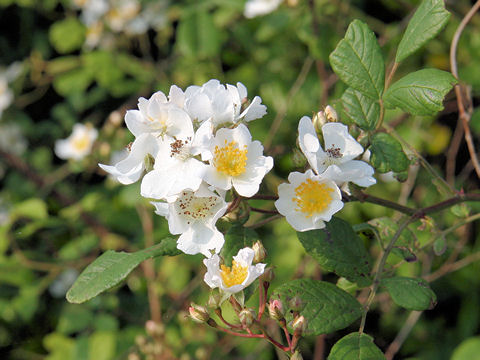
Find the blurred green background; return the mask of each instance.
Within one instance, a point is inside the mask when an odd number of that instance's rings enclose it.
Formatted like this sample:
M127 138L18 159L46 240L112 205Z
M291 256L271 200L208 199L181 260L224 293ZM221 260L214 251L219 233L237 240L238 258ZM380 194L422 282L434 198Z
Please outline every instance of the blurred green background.
M180 256L155 260L155 276L147 281L145 267L138 267L122 285L80 306L66 302L65 293L85 266L107 249L135 251L168 235L167 224L139 194L139 183L123 186L106 177L96 163L110 163L112 155L134 139L122 123L125 110L136 108L138 98L177 84L181 89L216 78L225 83L243 82L250 96L260 95L269 112L265 117L250 124L253 137L263 142L267 153L275 158L275 168L266 178L261 193L276 194L276 187L292 171L305 165L295 148L297 123L302 115L310 116L328 104L335 106L346 87L335 78L327 60L352 19L363 19L377 35L387 64L392 62L397 44L419 0L287 0L271 13L249 19L244 16L244 0L167 1L161 0L0 0L0 73L10 70L8 85L14 100L3 110L0 120L0 359L100 360L117 359L143 359L160 347L165 355L156 359L277 359L274 349L266 342L228 337L190 321L185 312L190 302L206 303L209 288L203 283L202 256ZM423 314L395 359L479 359L480 264L473 263L431 281L438 298L437 307ZM446 97L445 110L436 117L406 117L395 111L387 112L386 120L405 141L404 150L415 159L414 149L431 163L430 171L413 161L413 184L381 181L367 192L418 208L443 200L448 193L431 171L445 178L446 154L457 119L456 101L453 92ZM434 216L426 227L412 232L418 262L406 263L392 257L389 269L403 275L417 276L432 273L443 263L478 254L480 247L479 225L463 226L446 234L441 231L480 211L480 207L464 205ZM275 285L302 275L337 282L334 275L323 272L301 247L292 228L282 219L256 229L269 254L268 262L276 267ZM395 78L427 66L449 71L448 53L453 32L473 1L445 1L453 16L440 35L402 64ZM381 294L368 316L366 330L384 351L393 340L409 315ZM470 85L475 106L480 98L480 16L474 17L461 38L458 54L460 77ZM92 154L80 161L62 161L53 152L55 140L67 137L75 123L92 123L100 132ZM461 145L451 182L457 190L474 191L480 183L475 178L465 145ZM391 211L371 204L347 203L340 216L353 224L392 215ZM162 342L154 342L144 327L150 315L147 287L151 286L159 296L163 317ZM308 337L300 344L305 359L322 359L318 339ZM352 328L321 338L326 354L338 339L357 328ZM480 111L474 111L471 126L477 141L480 133ZM371 238L364 239L374 257L381 251ZM106 4L108 10L99 15L93 2ZM272 202L256 201L257 207L273 208Z

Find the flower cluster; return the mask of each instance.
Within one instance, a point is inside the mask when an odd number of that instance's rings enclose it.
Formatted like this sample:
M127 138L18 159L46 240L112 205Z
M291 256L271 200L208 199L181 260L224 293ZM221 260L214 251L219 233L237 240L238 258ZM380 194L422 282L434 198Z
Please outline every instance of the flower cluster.
M263 117L266 113L266 107L261 104L261 98L257 96L248 103L246 87L240 83L236 85L223 85L217 80L211 80L201 86L190 86L185 91L174 85L170 89L168 96L159 90L148 99L140 98L137 110L128 110L125 116L125 123L135 138L126 157L113 165L100 164L101 168L116 178L120 183L129 184L141 179L141 195L151 200L157 214L167 218L170 233L180 235L177 244L178 248L187 254L202 254L209 258L220 251L224 243L224 236L215 226L217 220L225 214L227 207L225 199L226 191L232 189L242 197L251 197L257 192L265 174L273 168L273 158L263 156L263 147L259 141L253 141L247 126L249 121Z
M350 182L362 187L366 187L375 184L376 180L373 176L374 169L364 161L354 160L364 152L363 147L349 134L347 126L337 122L326 122L321 127L324 143L324 149L320 144L313 122L309 117L304 116L300 120L298 128L298 143L311 168L304 173L292 172L288 178L289 184L281 184L278 189L279 199L274 203L280 214L284 215L291 226L298 231L306 231L325 227L325 222L330 220L333 214L342 209L343 205L340 187L344 187ZM327 116L327 120L336 120L336 116Z
M81 10L80 20L87 26L86 40L85 45L89 48L95 48L103 42L107 44L112 41L108 37L109 33L118 33L123 32L129 35L136 35L145 33L149 28L153 28L157 30L163 27L166 22L165 9L167 5L167 1L153 1L143 5L141 0L73 0L74 7Z

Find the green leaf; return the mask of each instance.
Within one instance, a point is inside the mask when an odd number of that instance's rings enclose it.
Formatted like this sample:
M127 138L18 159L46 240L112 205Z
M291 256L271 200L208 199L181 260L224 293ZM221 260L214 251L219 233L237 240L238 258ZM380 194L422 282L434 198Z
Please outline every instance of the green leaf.
M475 337L471 337L465 340L459 345L455 349L452 355L451 360L480 360L480 335Z
M79 68L59 75L54 78L53 84L55 91L61 95L66 96L71 95L77 93L81 93L85 91L92 82L93 80L91 73L84 68Z
M56 50L60 53L68 53L80 48L83 44L85 39L86 29L84 25L77 19L73 17L56 22L50 28L49 33L49 37L52 44Z
M308 254L316 260L327 270L335 272L337 275L342 276L353 282L357 282L361 286L368 286L371 282L369 275L372 268L371 261L362 241L347 222L334 216L326 225L324 229L301 232L297 232L297 236Z
M47 206L43 200L35 198L31 198L20 203L15 206L11 214L12 218L24 217L26 218L38 220L46 219L48 216Z
M383 133L377 133L372 136L370 149L371 153L370 162L379 173L385 173L390 171L399 172L405 171L409 165L409 161L407 157L404 153L401 144L389 134Z
M384 360L385 357L381 350L375 345L371 336L363 333L361 334L356 332L347 335L338 341L332 348L327 360Z
M432 309L436 304L436 295L431 289L429 285L425 280L417 278L399 277L394 277L390 278L382 279L382 285L384 285L395 303L399 306L411 310L420 310Z
M360 92L352 88L348 88L341 97L344 117L352 123L367 131L375 129L380 115L380 105L378 101L364 95Z
M446 25L450 16L449 12L445 10L444 0L424 0L415 13L409 23L402 39L398 47L395 61L400 62L423 46L427 42L438 34L442 28Z
M382 54L374 33L370 30L366 24L358 20L354 20L349 26L344 38L338 44L336 48L330 55L330 62L333 69L338 76L349 86L365 95L374 99L379 99L383 93L385 77L385 68Z
M362 313L362 306L354 297L331 283L310 279L296 279L282 285L275 290L273 296L280 299L287 309L286 314L287 323L291 321L293 316L288 306L289 300L296 296L300 297L304 308L299 312L307 319L307 325L306 334L312 334L316 335L330 333L344 328L350 325L360 317Z
M176 248L176 239L171 238L167 238L158 244L149 248L133 253L117 252L110 250L106 252L99 257L84 270L67 293L67 300L72 303L82 303L115 286L128 276L129 273L142 262L147 259L159 256L172 256L177 255L181 252Z
M113 360L115 357L116 341L116 337L114 332L108 331L97 331L90 336L88 340L88 346L89 360Z
M220 51L220 34L214 23L210 14L205 11L196 11L190 13L182 18L178 27L177 38L177 46L180 52L189 57L204 58L217 55Z
M443 97L450 91L457 81L451 73L435 69L424 69L408 74L390 86L384 95L385 105L391 107L397 107L413 115L433 115L443 109Z

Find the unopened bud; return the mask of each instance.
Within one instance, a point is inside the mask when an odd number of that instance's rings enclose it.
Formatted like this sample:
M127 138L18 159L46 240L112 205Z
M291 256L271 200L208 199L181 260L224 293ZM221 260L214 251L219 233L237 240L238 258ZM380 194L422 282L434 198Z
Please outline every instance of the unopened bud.
M267 253L265 248L260 240L259 240L253 244L252 248L254 251L254 256L253 263L260 263L265 260L266 256L267 258Z
M270 317L276 320L280 320L284 318L284 310L283 305L281 301L277 299L271 301L268 305L268 309Z
M292 7L296 7L298 4L298 0L287 0L287 6Z
M266 282L271 283L275 277L274 272L272 267L269 267L265 269L263 274L261 278L264 282Z
M164 328L161 324L157 324L155 321L151 320L150 320L146 322L145 327L147 334L151 336L152 337L158 337L163 335L164 333Z
M329 105L327 105L325 109L325 116L327 120L327 122L336 122L338 121L338 117L337 113L333 107Z
M294 333L297 334L301 334L305 331L307 326L307 322L303 315L300 315L295 318L292 323L292 328L294 329Z
M192 303L190 307L189 308L189 314L191 318L195 321L199 323L203 323L207 322L210 318L210 316L206 308L202 306Z
M250 308L244 308L239 314L239 319L243 326L247 328L251 327L251 326L254 322L256 318L256 313L254 309Z
M99 147L99 151L101 156L104 157L108 156L110 154L111 148L110 144L106 143L107 142L102 142Z
M116 126L120 126L122 122L122 115L119 110L118 112L117 110L109 114L108 121L112 123L112 124Z
M128 360L141 360L140 356L136 353L130 353L128 356Z
M216 289L215 289L211 291L207 304L208 307L212 309L217 309L221 306L222 300L222 294Z
M290 357L290 360L303 360L303 357L302 356L298 351L297 349L294 354Z
M320 111L315 114L314 115L312 120L315 130L320 133L322 129L322 126L326 124L327 123L327 119L325 115L324 111Z
M135 338L135 343L138 347L142 347L146 345L147 341L147 340L144 336L140 335Z
M302 300L299 296L294 296L294 297L290 299L288 304L290 309L295 312L299 312L300 311L304 308L304 304Z

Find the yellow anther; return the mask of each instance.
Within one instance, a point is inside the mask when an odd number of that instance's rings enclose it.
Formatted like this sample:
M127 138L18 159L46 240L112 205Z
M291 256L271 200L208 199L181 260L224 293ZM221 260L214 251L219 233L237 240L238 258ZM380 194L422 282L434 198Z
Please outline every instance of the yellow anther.
M295 188L295 195L297 196L291 199L297 206L295 210L306 214L307 218L324 211L328 208L333 199L332 194L335 190L326 184L310 179L308 179Z
M79 151L83 151L87 149L90 143L88 135L85 134L85 135L74 137L72 140L72 145L75 150Z
M247 145L244 145L243 150L239 149L239 147L237 143L233 141L228 144L226 139L223 147L216 146L214 153L214 160L213 160L215 168L220 172L225 174L229 176L238 176L244 173L246 168L247 160L247 154L248 152Z
M221 271L221 275L223 282L226 287L229 287L242 284L246 278L248 274L248 266L243 266L238 263L234 260L232 262L232 267L228 267L224 265L220 265Z

